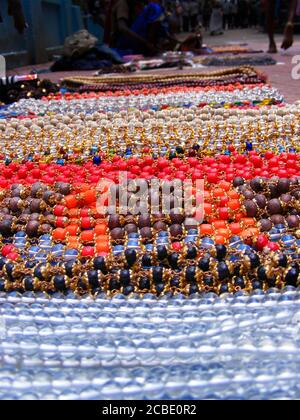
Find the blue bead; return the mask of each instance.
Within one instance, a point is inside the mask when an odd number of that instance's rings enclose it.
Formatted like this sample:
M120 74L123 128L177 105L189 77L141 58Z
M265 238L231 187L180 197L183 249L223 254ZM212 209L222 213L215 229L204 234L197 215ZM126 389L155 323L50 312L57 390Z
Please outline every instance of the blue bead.
M246 151L252 151L253 149L253 144L250 142L246 142Z
M40 250L40 247L36 246L33 246L29 248L28 252L30 257L32 257L36 255Z
M188 235L194 235L198 236L198 230L196 229L189 229L188 231Z
M40 238L40 241L50 241L52 239L51 235L47 234L44 235L43 234Z
M79 252L75 249L70 249L66 250L64 259L67 261L76 259L79 255Z
M157 238L156 242L158 246L159 245L164 245L169 243L169 242L168 238Z
M139 245L139 241L136 239L130 239L127 244L128 247L138 247Z
M93 164L97 165L98 167L101 163L101 157L99 156L95 156L93 159Z
M128 239L139 239L139 236L141 236L137 233L131 233L128 235Z
M19 232L18 231L15 235L15 238L25 238L26 237L26 233L22 231Z
M155 247L151 244L147 244L146 247L145 246L147 252L152 252L154 248Z
M164 231L160 231L158 234L158 237L163 238L168 237L169 236L168 232Z
M56 163L61 166L64 166L65 162L65 160L63 159L58 159Z
M116 245L113 249L113 254L116 255L121 255L124 251L124 246L120 245Z

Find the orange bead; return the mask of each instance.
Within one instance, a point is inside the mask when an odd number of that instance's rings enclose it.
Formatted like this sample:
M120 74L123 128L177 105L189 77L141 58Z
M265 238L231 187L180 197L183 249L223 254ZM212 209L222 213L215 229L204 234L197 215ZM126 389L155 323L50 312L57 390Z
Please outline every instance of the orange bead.
M241 221L242 222L244 227L246 227L255 226L256 224L256 220L252 218L242 218Z
M104 242L100 243L97 243L96 246L96 250L97 254L103 253L107 253L110 252L110 247L108 242L104 243Z
M230 199L238 199L240 198L240 194L236 191L234 190L230 190L232 191L228 191L227 194Z
M205 201L204 206L204 215L211 215L213 212L213 208L212 204L206 203Z
M213 225L215 229L220 229L225 228L223 229L227 228L227 226L226 221L222 220L218 220L214 222L213 221Z
M70 208L68 214L70 219L73 218L78 218L80 213L79 209L75 208L72 208L71 210Z
M70 249L71 248L77 249L79 247L80 243L78 238L76 237L71 236L67 238L67 245Z
M241 233L242 229L240 224L238 223L231 223L229 226L230 229L233 235L239 235Z
M225 244L227 241L225 237L220 235L216 235L215 238L215 244Z
M222 236L227 239L229 239L230 235L230 233L228 229L221 228L223 229L218 229L216 233L217 236Z
M82 232L80 236L80 240L83 242L94 242L95 235L94 230L90 230Z
M214 232L213 226L209 224L202 224L199 229L200 236L201 235L205 236L208 235L212 235Z
M89 191L85 191L83 195L83 199L86 204L91 204L96 202L97 198L97 194L96 190L87 190Z
M216 198L218 197L222 197L224 194L224 193L223 189L219 188L214 188L216 189L212 190L212 196Z
M79 234L79 229L78 225L70 225L66 227L66 229L67 233L71 236L77 236L78 232Z
M229 201L227 205L231 210L235 211L240 209L241 205L239 200L237 199L233 199Z
M52 235L54 240L59 241L61 240L65 240L67 233L66 229L60 228L56 228L58 229L53 230Z
M222 180L219 182L219 186L222 190L223 188L223 191L229 191L232 185L231 183L224 180Z
M239 212L235 214L235 219L238 223L239 222L245 217L245 214L242 212Z
M98 224L96 225L94 230L96 235L98 236L99 235L105 235L107 232L107 227L108 229L107 225L103 224Z
M64 200L65 200L65 204L68 209L75 208L78 206L78 202L75 195L70 195L66 196Z

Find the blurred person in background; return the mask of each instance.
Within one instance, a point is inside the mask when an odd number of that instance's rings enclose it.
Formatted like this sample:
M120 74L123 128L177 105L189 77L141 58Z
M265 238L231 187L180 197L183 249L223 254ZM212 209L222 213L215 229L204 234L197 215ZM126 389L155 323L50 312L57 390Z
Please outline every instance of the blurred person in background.
M191 30L194 32L198 25L199 13L199 2L196 0L191 0L190 3L190 18Z
M183 32L189 32L190 30L190 0L183 0L182 3L182 14L183 28Z
M155 55L159 52L159 42L162 37L167 36L163 32L167 29L164 27L165 19L162 7L159 0L146 1L140 0L107 0L101 1L89 0L89 8L96 21L99 15L103 15L103 7L105 12L104 35L104 39L105 43L121 52L136 54Z
M202 7L203 25L204 29L207 30L209 29L210 20L212 12L212 4L211 0L204 0L203 9Z
M209 28L211 36L220 35L224 34L223 33L223 11L221 2L218 0L213 0L212 7L212 12L210 20L210 24Z
M276 9L276 0L262 0L262 5L266 12L267 28L269 40L269 53L277 53L277 47L274 35L275 31ZM293 31L294 27L293 22L295 16L298 0L288 0L288 17L287 22L284 28L284 37L282 42L281 47L285 50L289 49L293 44L294 39L293 35Z

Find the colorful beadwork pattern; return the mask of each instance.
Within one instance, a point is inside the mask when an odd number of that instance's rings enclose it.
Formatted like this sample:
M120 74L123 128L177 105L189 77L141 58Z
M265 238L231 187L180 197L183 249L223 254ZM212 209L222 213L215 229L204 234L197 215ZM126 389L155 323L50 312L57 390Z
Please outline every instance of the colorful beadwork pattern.
M235 398L241 399L299 398L299 365L300 193L299 104L287 105L278 91L267 84L263 75L248 67L204 74L166 74L67 79L68 86L81 86L80 92L60 92L38 100L26 99L0 110L1 149L0 154L0 317L0 335L0 399L114 399ZM187 189L181 197L177 195L178 187Z

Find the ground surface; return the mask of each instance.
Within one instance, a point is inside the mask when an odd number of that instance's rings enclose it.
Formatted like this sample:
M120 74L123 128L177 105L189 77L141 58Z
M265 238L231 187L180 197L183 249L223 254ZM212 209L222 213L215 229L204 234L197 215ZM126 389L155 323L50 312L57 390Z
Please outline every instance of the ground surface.
M274 56L279 64L272 66L267 66L259 67L260 70L267 74L270 82L273 86L278 88L285 97L287 101L291 103L300 100L300 68L299 71L299 81L292 78L292 69L296 66L292 62L293 58L298 55L300 64L300 35L295 37L294 46L286 52L279 51L279 53ZM260 33L254 29L246 29L244 30L236 30L226 31L224 35L216 37L206 36L204 41L208 46L229 44L236 43L247 43L250 48L266 51L268 47L266 34ZM9 74L24 74L35 69L48 69L49 63L36 66L32 66L20 68L10 71ZM58 81L71 73L43 73L41 77L50 79L53 81ZM94 72L72 72L77 75L82 74L90 75ZM277 36L278 46L280 47L282 40L282 36ZM198 69L199 72L208 70L206 69ZM209 67L213 71L216 67Z

